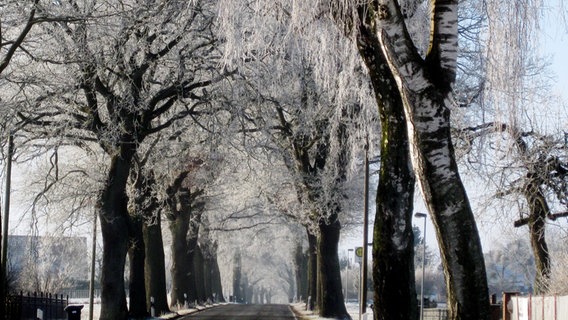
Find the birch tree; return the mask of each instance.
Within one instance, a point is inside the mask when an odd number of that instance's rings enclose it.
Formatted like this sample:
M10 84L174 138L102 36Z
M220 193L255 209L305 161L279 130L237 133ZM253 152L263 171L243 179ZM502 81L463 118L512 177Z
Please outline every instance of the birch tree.
M397 1L380 1L372 4L363 4L356 9L363 14L358 22L370 30L375 37L373 42L384 53L384 59L375 61L375 68L388 68L395 80L403 102L414 169L427 207L432 216L439 242L448 293L448 303L451 319L487 319L489 315L486 273L478 231L465 189L459 175L452 144L450 128L450 111L453 105L452 87L457 73L456 68L458 46L457 1L438 1L431 3L431 26L428 50L423 56L410 36L400 5Z

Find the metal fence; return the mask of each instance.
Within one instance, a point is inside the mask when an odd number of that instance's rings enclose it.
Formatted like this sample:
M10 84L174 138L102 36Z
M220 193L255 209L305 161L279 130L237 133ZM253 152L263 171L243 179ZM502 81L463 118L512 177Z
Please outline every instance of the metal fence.
M424 312L424 320L447 320L448 318L448 309L444 308L425 308L423 312Z
M449 310L446 308L424 308L424 320L445 320L449 319ZM490 320L502 320L502 308L501 304L491 304L490 309Z
M66 295L71 299L88 299L90 295L90 290L88 289L78 289L74 290L70 290L64 291L65 295ZM100 289L95 289L94 292L94 296L95 298L100 297L101 291Z
M64 309L68 304L68 297L64 298L63 295L54 295L46 293L36 293L24 295L22 292L18 295L9 295L6 300L6 313L2 319L9 320L32 320L41 319L62 320L67 319L67 314Z

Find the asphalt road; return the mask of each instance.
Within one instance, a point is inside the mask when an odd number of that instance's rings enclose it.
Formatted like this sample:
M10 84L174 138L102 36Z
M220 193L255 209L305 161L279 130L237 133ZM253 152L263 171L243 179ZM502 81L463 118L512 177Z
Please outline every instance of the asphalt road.
M296 319L293 313L288 305L256 305L234 304L228 304L204 310L181 318L181 320L220 320L218 319L231 320L292 320Z

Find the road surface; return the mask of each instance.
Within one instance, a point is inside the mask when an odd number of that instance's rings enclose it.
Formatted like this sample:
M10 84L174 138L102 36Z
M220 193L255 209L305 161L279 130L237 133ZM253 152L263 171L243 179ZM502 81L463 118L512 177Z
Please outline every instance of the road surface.
M256 305L234 304L228 304L226 305L218 306L185 316L181 320L250 320L292 320L296 319L289 306L287 305Z

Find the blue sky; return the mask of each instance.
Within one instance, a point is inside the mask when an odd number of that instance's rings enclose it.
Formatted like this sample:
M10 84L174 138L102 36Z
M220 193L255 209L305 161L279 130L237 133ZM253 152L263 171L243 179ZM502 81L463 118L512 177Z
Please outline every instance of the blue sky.
M562 17L562 10L558 10L558 7L547 7L544 11L544 19L543 19L541 43L542 43L541 53L546 56L551 56L552 62L551 68L557 81L556 82L556 92L561 94L565 99L568 98L568 56L566 55L568 52L568 27ZM560 1L554 1L558 3Z

